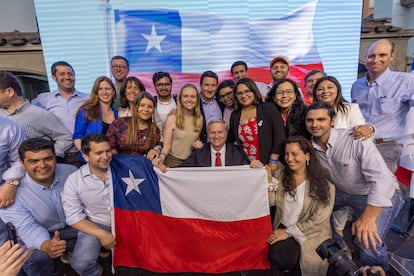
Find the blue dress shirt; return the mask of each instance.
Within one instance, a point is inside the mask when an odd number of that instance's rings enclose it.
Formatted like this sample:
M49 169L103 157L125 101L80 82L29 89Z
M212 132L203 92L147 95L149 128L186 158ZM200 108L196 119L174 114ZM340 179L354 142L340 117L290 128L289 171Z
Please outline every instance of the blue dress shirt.
M19 162L18 148L21 142L25 140L26 138L21 128L14 122L6 118L0 117L0 186L6 179L13 178L20 178L24 175L24 171Z
M5 222L12 222L15 226L19 237L28 247L32 247L39 250L42 243L46 240L50 240L50 232L66 227L66 221L62 205L61 196L66 178L72 173L76 171L76 167L66 164L57 164L56 167L54 181L50 189L35 182L34 182L27 173L22 179L16 195L14 204L6 208L0 210L0 218Z
M74 94L68 99L62 96L58 90L51 92L43 93L39 94L36 98L32 100L32 104L42 107L48 110L61 120L65 127L73 134L75 122L76 114L81 105L89 99L89 95L83 93L79 91L75 90Z
M376 127L377 131L375 138L399 138L405 135L404 131L407 123L407 114L410 108L414 106L414 75L401 72L395 72L388 69L369 84L366 76L357 80L352 86L351 95L353 102L359 104L361 111L366 120L366 122L372 124Z

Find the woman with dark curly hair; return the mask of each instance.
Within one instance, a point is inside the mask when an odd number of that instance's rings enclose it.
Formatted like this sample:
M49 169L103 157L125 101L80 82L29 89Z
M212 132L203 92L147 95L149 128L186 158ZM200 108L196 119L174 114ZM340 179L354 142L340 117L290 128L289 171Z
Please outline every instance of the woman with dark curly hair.
M137 98L139 94L143 91L145 91L145 87L141 80L133 76L131 76L127 78L126 79L123 86L121 87L120 92L120 105L118 109L119 117L127 117L132 116L132 111Z
M310 136L306 129L304 117L306 107L303 101L298 87L295 81L291 79L287 78L276 82L268 93L266 97L266 101L275 103L277 108L280 112L285 128L286 137L297 135L301 135L310 138Z
M330 219L334 203L334 186L329 182L328 178L318 160L310 142L302 136L292 136L287 138L285 149L285 161L286 165L281 175L279 187L275 193L276 215L273 224L274 231L267 240L270 245L269 252L269 260L273 269L280 270L289 270L294 275L325 275L329 264L320 258L315 250L325 240L332 237Z

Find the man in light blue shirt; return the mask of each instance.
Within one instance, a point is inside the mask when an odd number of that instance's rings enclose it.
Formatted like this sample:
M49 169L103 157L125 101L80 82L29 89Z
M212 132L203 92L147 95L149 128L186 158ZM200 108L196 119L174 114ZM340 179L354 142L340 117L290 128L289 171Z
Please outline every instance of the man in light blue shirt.
M24 176L24 171L19 163L18 148L21 142L26 139L26 138L21 128L14 122L6 118L0 117L0 189L0 208L6 207L13 203L17 187L19 184L19 179Z
M388 271L387 247L385 240L385 236L403 204L402 195L395 177L387 167L379 152L371 140L355 139L352 135L352 129L334 129L335 112L332 107L322 102L315 102L308 107L305 120L307 130L312 136L312 142L319 160L330 176L332 183L336 186L334 211L348 207L352 208L355 221L352 226L352 232L356 236L355 241L359 248L361 265L379 265ZM333 236L341 243L341 238L337 235Z
M395 57L394 44L390 41L386 39L380 39L372 44L367 50L365 57L365 65L368 71L365 77L358 79L353 85L351 91L351 95L353 103L358 103L362 113L365 118L366 123L373 124L376 128L375 142L391 171L395 172L398 166L402 149L400 139L405 136L408 122L407 115L409 111L414 105L414 75L407 73L391 71L388 67L390 63Z
M19 125L23 130L27 138L45 138L54 142L56 155L63 157L65 153L73 144L71 133L65 128L57 117L45 109L30 104L28 100L23 97L23 89L21 84L17 77L10 72L0 71L0 116L9 118L19 124Z
M111 171L109 166L112 159L112 154L109 140L105 135L99 134L92 134L83 138L81 144L82 157L88 162L74 173L70 175L66 181L62 196L62 201L67 223L79 231L76 246L82 254L73 255L71 264L75 271L81 275L96 276L100 275L102 268L98 265L97 259L102 245L107 249L114 249L116 245L115 239L111 232L111 223L112 201L111 197L112 181Z
M57 117L59 118L62 123L69 131L71 135L73 135L77 111L82 104L89 99L89 95L83 93L75 89L75 84L76 80L75 76L75 72L72 66L68 63L64 61L58 61L53 64L51 68L52 77L56 82L58 87L56 91L39 94L36 98L32 100L32 104L42 107L49 111ZM70 150L66 152L64 159L62 162L80 166L77 156L78 151L74 145Z
M201 112L203 116L203 128L200 134L200 140L204 143L208 142L207 141L206 125L212 120L222 119L222 113L218 101L215 96L217 88L218 82L218 78L217 74L211 71L206 71L201 75L200 80L200 87L201 91L200 96L200 106Z
M14 204L4 209L0 209L0 216L3 221L7 222L11 222L15 225L19 239L27 246L35 249L33 254L22 269L29 275L50 275L53 271L53 259L61 256L66 250L67 246L66 239L71 241L72 246L77 233L66 224L65 218L60 195L63 189L64 183L69 174L73 173L77 169L73 166L64 164L56 164L53 142L40 138L33 138L22 142L19 148L19 156L22 167L27 171L23 178L22 178L16 195Z

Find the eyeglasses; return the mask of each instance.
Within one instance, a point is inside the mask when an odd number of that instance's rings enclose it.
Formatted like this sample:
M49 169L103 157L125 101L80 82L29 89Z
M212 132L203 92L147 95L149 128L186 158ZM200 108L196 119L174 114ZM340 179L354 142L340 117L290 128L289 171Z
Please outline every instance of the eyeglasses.
M219 96L220 99L223 99L230 98L230 97L233 93L234 92L230 91L224 94Z
M278 96L284 96L282 95L290 96L294 94L295 92L295 91L291 89L286 89L288 90L280 90L276 91L275 95Z
M157 82L156 87L160 87L158 88L163 87L167 87L171 86L171 83L158 83Z
M247 94L254 92L250 90L246 90L244 91L236 92L236 96L237 98L241 98L243 96L249 95Z
M113 70L114 69L121 70L126 70L127 68L127 66L119 65L112 65Z

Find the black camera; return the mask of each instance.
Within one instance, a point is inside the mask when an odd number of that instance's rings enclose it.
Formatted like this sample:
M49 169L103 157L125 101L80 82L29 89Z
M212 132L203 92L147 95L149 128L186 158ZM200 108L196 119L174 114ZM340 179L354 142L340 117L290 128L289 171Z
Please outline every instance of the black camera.
M332 239L327 239L317 247L316 251L322 259L327 259L330 266L335 271L336 275L342 276L363 275L359 267L351 260L343 250L339 244ZM369 270L367 270L367 275L377 275L376 273L374 274Z

